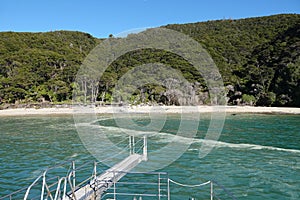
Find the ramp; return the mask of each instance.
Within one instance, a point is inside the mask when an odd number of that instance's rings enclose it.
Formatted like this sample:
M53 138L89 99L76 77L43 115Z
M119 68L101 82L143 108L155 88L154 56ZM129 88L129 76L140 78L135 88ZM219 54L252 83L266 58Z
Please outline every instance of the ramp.
M80 200L93 199L99 198L100 199L103 193L117 182L130 171L140 163L144 159L144 155L136 154L132 154L122 161L109 169L105 172L89 182L91 183L69 194L69 198L72 199Z

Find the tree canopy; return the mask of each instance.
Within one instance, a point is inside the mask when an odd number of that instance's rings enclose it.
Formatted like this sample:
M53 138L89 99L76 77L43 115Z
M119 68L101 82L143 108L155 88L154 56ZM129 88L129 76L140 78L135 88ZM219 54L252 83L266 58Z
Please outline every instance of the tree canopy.
M300 14L283 14L270 16L235 20L230 19L186 24L171 24L162 27L181 32L191 37L200 43L209 53L219 69L225 84L229 104L238 104L272 106L300 106ZM55 103L62 102L68 102L72 97L72 91L77 88L88 87L86 80L82 80L82 85L75 85L74 80L76 74L84 59L89 53L103 39L97 39L86 33L67 31L53 31L55 32L36 33L0 32L0 104L31 103L41 101L47 101ZM185 86L193 98L188 100L179 100L166 86L152 85L144 85L136 89L131 98L132 103L154 103L173 104L177 105L187 103L196 105L209 103L209 93L200 73L193 68L188 62L179 56L166 51L150 49L131 51L122 56L112 63L98 82L94 83L93 94L86 94L85 98L108 103L112 100L112 95L116 82L128 71L139 65L147 63L162 63L182 72L183 76L191 83ZM176 83L171 78L168 83ZM110 39L118 39L111 36Z

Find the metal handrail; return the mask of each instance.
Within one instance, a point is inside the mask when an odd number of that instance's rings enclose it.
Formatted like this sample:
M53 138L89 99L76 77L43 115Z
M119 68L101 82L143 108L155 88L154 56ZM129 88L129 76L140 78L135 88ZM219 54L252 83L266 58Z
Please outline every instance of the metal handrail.
M71 181L71 176L73 175L74 171L70 172L68 176L66 177L68 177L68 181L71 189L71 192L75 200L77 200L75 195L75 191L74 187L76 187L72 185L73 183Z
M157 194L150 192L142 194L134 193L124 193L116 191L116 185L150 185L154 186L158 183L155 181L146 182L141 181L125 182L112 182L114 185L111 192L104 193L102 197L109 195L120 196L145 196L152 197L150 196L162 197L166 197L170 200L170 188L169 184L173 183L183 187L199 187L204 186L210 184L211 189L210 194L211 199L218 199L217 194L212 190L214 190L213 186L214 184L224 191L227 195L233 199L236 199L231 192L221 185L215 181L208 181L200 184L194 185L189 185L180 183L173 180L169 178L164 176L169 174L166 172L132 172L126 171L108 170L105 172L113 173L114 178L117 178L121 174L125 173L132 174L141 174L158 175L159 187L164 185L164 187L159 189L159 193ZM58 177L46 179L46 175L48 172L48 170L44 171L42 175L35 179L33 183L27 188L24 198L24 200L27 200L30 192L33 187L42 179L43 183L42 186L42 190L40 198L43 199L45 190L49 196L48 197L54 200L71 198L76 200L76 191L90 181L90 184L95 183L92 181L96 181L96 177L97 169L96 167L98 163L94 161L94 166L93 171L91 176L85 179L78 184L77 185L73 185L74 178L75 168L69 173L64 177L60 178L57 182L47 185L46 181L54 179ZM3 199L8 197L12 198L12 195L24 190L26 189L24 188L16 192L5 196L0 199ZM68 181L71 189L71 193L67 193L67 185ZM53 185L57 184L56 191L54 190L49 191L49 188L55 186ZM54 199L51 194L49 194L55 191ZM82 165L86 166L86 162ZM164 180L163 183L159 181ZM78 167L82 169L82 166ZM61 188L63 183L63 189ZM161 191L165 191L162 194Z
M200 184L193 185L183 184L175 181L169 178L168 179L168 200L170 200L171 195L170 194L170 182L180 186L183 187L190 187L188 188L200 187L210 184L210 199L213 200L213 183L212 181L208 181Z
M126 165L128 167L122 167L124 171L114 170L106 170L105 173L112 173L108 175L109 180L109 185L110 184L103 194L104 196L113 194L115 200L117 195L130 196L134 195L141 196L155 196L160 200L161 197L166 197L170 200L170 183L173 183L183 187L201 187L210 184L210 192L211 200L213 199L213 197L217 198L217 195L213 192L214 188L213 185L215 184L225 191L226 194L234 199L235 199L233 195L225 188L221 185L214 181L207 181L207 182L195 185L189 185L180 183L173 180L169 178L168 173L164 172L128 172L136 163L141 161L140 157L143 157L142 160L147 160L147 138L145 135L144 138L135 142L134 137L130 139L132 143L128 146L133 149L131 152L134 159ZM59 178L56 182L51 181L49 185L47 185L47 181L54 179L46 179L46 175L50 169L53 169L54 167L49 168L43 172L44 173L34 180L34 181L27 189L23 200L27 200L27 199L32 188L34 186L42 179L42 186L41 190L40 199L43 200L44 196L53 200L64 199L68 198L72 199L77 200L76 193L79 189L86 187L87 188L90 186L94 191L100 188L97 188L97 184L104 182L104 183L108 183L103 180L97 180L97 165L98 163L94 161L94 166L92 171L92 175L77 184L75 175L78 171L85 170L87 165L93 161L90 161L83 164L76 169L75 166L75 162L73 161L71 166L68 171L65 177ZM128 193L117 192L117 188L116 185L149 185L149 189L148 193L141 194L128 192ZM143 174L158 175L158 176L155 182L152 178L147 180L142 181L124 182L118 182L123 175L128 173L129 174ZM142 155L138 154L140 156L136 157L136 153L142 150ZM71 191L67 192L67 182L69 185ZM5 196L11 198L13 194L18 193L16 192ZM136 146L138 144L144 139L144 144ZM61 197L61 190L63 183L63 192ZM122 153L125 150L123 150L116 155L114 157ZM56 190L52 188L57 184ZM62 166L65 162L61 164L55 166ZM114 193L108 193L112 189ZM54 199L52 194L55 191ZM96 188L92 188L94 183ZM155 194L151 193L156 190ZM156 185L157 187L153 190ZM107 159L111 159L111 157Z
M96 178L97 174L97 172L96 168L97 162L95 162L94 166L93 175L84 180L80 183L76 185L75 184L76 180L75 177L75 173L82 170L86 170L86 166L93 161L89 161L80 166L75 170L75 163L73 162L67 173L67 174L64 178L54 177L58 178L56 182L51 182L51 184L47 185L47 181L55 179L53 178L46 180L46 173L47 173L51 170L57 167L64 166L69 161L64 161L66 162L59 163L53 166L48 168L44 171L42 175L35 179L33 183L27 188L22 189L7 195L5 197L1 197L0 199L4 199L6 197L12 197L12 195L16 194L24 190L26 190L24 197L24 200L28 198L30 192L33 186L37 185L40 180L42 179L42 185L40 197L41 199L42 200L45 193L46 191L47 196L51 199L55 199L57 198L58 193L60 189L59 188L61 185L63 180L64 181L65 186L68 181L71 189L71 190L70 194L71 192L76 200L75 194L76 190L83 186L84 185L89 181L91 181ZM144 144L142 143L142 139L135 141L134 148L137 146L139 147L138 152L142 151L144 147L145 143L145 136L144 139ZM121 154L125 151L130 147L130 143L126 147L117 154L106 159L104 160L109 160L116 157ZM111 172L114 173L114 177L119 175L123 172L118 172L119 173L115 174L116 172ZM127 139L120 141L118 144L124 143L123 142ZM56 185L57 185L57 189L51 189ZM55 190L55 194L54 198L53 198L52 194ZM73 168L70 173L70 168ZM134 138L133 141L134 143ZM73 180L72 178L73 175Z
M190 188L195 187L199 187L207 185L211 183L213 181L208 181L200 184L192 185L183 184L175 181L169 178L168 181L169 181L177 185L184 187L192 187Z
M85 167L89 164L94 162L95 161L91 160L86 162L80 166L76 168L77 171L83 168L84 167Z
M66 177L63 177L58 181L57 188L55 195L54 200L58 200L58 197L60 189L61 182L64 181L64 186L62 199L65 199L66 197L66 189L67 181Z
M94 179L94 176L92 176L88 177L88 178L83 180L83 181L76 185L75 190L80 189L78 188L82 188L80 187L86 185L85 183L86 183L91 180Z
M156 187L157 183L151 182L119 182L121 181L117 182L119 186L120 185L155 185ZM160 184L163 185L165 184Z
M43 174L38 177L28 188L25 194L24 199L25 200L27 200L29 193L32 187L39 181L42 176L43 178L43 182L42 189L41 200L43 200L43 196L42 196L44 192L45 177L47 172L47 169Z
M25 191L29 188L28 187L24 187L20 189L11 193L6 195L2 197L0 197L0 200L3 200L9 197L9 199L12 199L12 195L13 196L20 193L20 192Z
M116 194L114 195L127 196L139 196L143 197L141 196L150 197L157 197L158 195L153 193L154 194L140 193L106 193L106 194L101 197L104 197L109 195L113 195ZM167 197L167 195L160 195L162 197Z
M145 174L154 175L161 174L166 175L169 173L165 172L145 172L131 171L133 172L129 171L123 171L119 170L121 171L112 170L108 170L105 172L113 172L113 171L122 173L135 174Z
M113 188L110 188L111 192L107 192L101 197L103 198L108 196L109 195L113 195L112 199L113 198L116 199L116 196L129 196L152 197L158 197L158 199L161 199L161 197L168 197L168 193L169 194L167 191L169 190L167 182L166 183L162 183L161 180L166 180L169 178L163 178L161 177L169 174L166 172L138 172L118 171L111 171L113 170L107 172L114 173L114 177L115 176L117 176L115 174L124 173L133 174L156 175L154 176L158 175L158 179L155 180L157 181L152 180L151 182L115 182ZM147 185L152 186L152 189L149 190L156 190L154 189L157 185L159 188L159 189L158 193L154 193L150 192L141 194L142 193L134 193L126 192L128 193L121 192L117 192L117 185ZM161 187L161 186L168 187L164 189L162 188ZM160 183L157 182L159 181Z

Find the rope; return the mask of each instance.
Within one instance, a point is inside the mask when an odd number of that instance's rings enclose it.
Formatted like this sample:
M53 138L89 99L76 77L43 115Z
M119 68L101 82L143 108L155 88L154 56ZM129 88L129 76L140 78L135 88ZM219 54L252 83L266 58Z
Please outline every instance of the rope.
M142 146L138 149L134 151L137 153L143 152L142 151L144 147L145 146Z
M179 183L171 179L168 179L169 181L180 186L185 187L192 187L190 188L195 187L199 187L204 186L211 183L211 181L207 181L207 182L195 185L190 185Z
M144 147L144 140L142 137L141 139L135 142L135 149L135 153L138 153L142 152L142 151ZM139 146L138 149L136 147Z
M234 195L222 185L218 183L218 182L214 180L213 183L219 187L229 196L234 200L236 199Z
M130 146L130 144L127 144L126 146L122 148L122 150L118 152L118 153L111 156L102 160L99 161L102 162L106 161L111 160L122 154L128 150ZM140 142L144 140L142 139L141 139L135 142L135 146L137 143L142 143ZM118 144L119 144L127 140L128 139L125 139L121 141L115 144L115 145ZM135 152L137 152L142 150L144 146L142 145L143 146L139 148L138 151ZM98 162L97 163L98 165Z
M142 149L143 147L143 143L144 139L142 138L137 141L135 141L134 145L137 146L138 146L142 145ZM129 149L130 145L131 144L127 144L127 145L123 147L119 147L122 148L122 152L121 150L117 155L118 155L124 152L124 151ZM126 139L120 141L116 143L113 144L116 145L116 146L122 143L123 143L128 140L128 138L124 138ZM100 161L110 160L111 156L110 158L104 160L102 160ZM112 156L115 157L116 157L116 155ZM139 150L141 149L140 147Z
M52 166L46 168L47 171L60 167L71 163L69 162L72 162L72 159L68 159L68 160L62 162L56 163Z
M128 138L125 138L125 139L118 142L119 143L114 143L114 145L118 145L125 142L126 141L128 141Z
M107 160L111 160L119 155L123 154L123 153L129 149L129 145L128 145L121 150L121 151L116 154L114 154L114 155L109 157L102 160L100 160L100 162L107 161Z
M88 161L77 167L76 166L76 171L82 170L84 167L87 167L87 165L92 163L95 161L91 160L89 161Z
M142 143L143 144L144 139L142 138L140 139L139 140L135 142L135 145Z
M72 170L72 165L70 165L68 170L66 174L66 178Z

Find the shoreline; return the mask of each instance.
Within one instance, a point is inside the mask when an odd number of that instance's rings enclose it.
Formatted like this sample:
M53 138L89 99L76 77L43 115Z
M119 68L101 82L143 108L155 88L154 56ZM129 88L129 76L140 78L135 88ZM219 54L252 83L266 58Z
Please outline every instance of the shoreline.
M111 114L118 113L127 114L125 113L132 114L163 113L169 114L184 113L210 113L215 112L235 114L241 113L258 114L291 114L300 115L300 108L292 107L263 107L241 106L194 106L190 107L182 106L126 106L120 107L104 106L102 107L94 107L96 108L88 107L84 107L52 108L38 108L40 109L32 108L20 108L0 110L0 117L11 116L23 116L46 115L62 115L85 114L93 114L91 113L100 114Z

